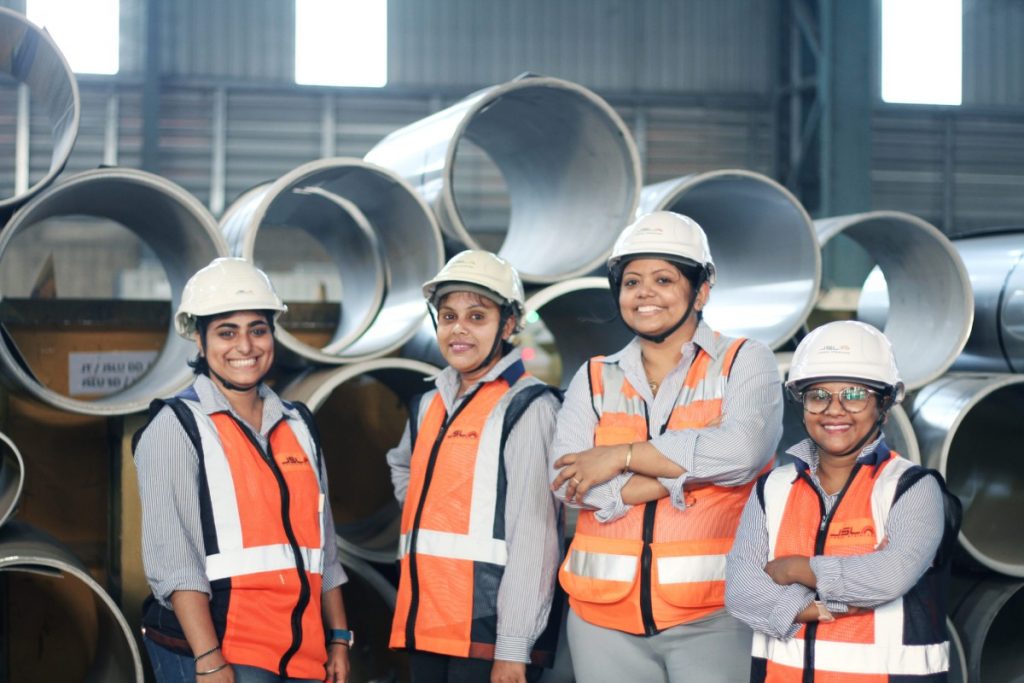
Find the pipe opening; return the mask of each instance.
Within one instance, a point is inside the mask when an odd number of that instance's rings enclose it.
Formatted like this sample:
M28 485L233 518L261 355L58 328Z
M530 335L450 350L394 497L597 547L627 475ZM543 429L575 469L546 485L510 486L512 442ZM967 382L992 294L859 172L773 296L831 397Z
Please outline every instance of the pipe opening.
M885 321L883 331L892 343L896 361L908 390L916 389L937 378L948 369L964 347L972 324L974 307L970 283L962 260L950 241L930 223L910 214L880 211L815 221L821 244L826 245L835 237L842 234L859 244L877 266L883 277L869 276L860 298L858 316L873 324ZM888 290L888 304L875 292Z
M1020 624L1024 616L1024 584L991 578L978 581L964 596L954 612L953 617L965 648L969 681L1024 681L1024 659L1021 655L1020 638Z
M644 187L638 214L667 209L689 216L698 222L706 232L717 273L717 283L711 293L706 319L713 328L729 335L754 338L775 349L792 337L807 318L817 297L821 276L820 250L811 219L797 199L782 186L757 173L737 170L723 170L679 178Z
M9 213L52 182L63 170L71 153L78 133L80 113L80 98L76 79L64 57L48 33L30 22L22 15L6 8L0 8L0 86L0 139L14 142L0 145L6 158L13 161L12 168L0 174L0 213ZM33 136L31 131L47 131L49 140L49 163L42 166L30 163L30 152L41 136Z
M2 452L0 456L0 527L14 515L19 503L24 484L25 470L23 459L15 444L5 435L0 432L0 448Z
M506 231L511 222L511 210L508 186L501 171L484 149L467 139L461 139L457 145L452 173L452 188L454 200L462 223L473 242L482 248L495 253L500 251L506 236ZM452 244L452 251L462 250L457 244Z
M7 381L45 403L70 412L98 415L127 414L145 409L153 396L169 395L188 384L192 374L186 363L195 353L195 345L175 335L171 315L189 276L228 250L210 213L191 195L170 181L146 172L120 168L104 168L73 175L33 198L13 216L0 235L0 285L3 289L3 322L7 329L0 350L0 363ZM17 293L29 292L23 299L9 298L7 286ZM66 292L91 295L89 299L65 298ZM74 347L60 333L72 331ZM33 354L47 363L35 362Z
M457 104L387 136L368 153L365 159L391 168L413 183L434 209L446 237L469 248L501 246L497 252L513 264L527 283L548 284L590 272L602 263L619 232L631 220L639 193L640 173L638 156L630 133L614 110L603 100L582 86L554 78L526 76L474 93ZM489 169L483 182L475 181L477 195L498 208L484 217L478 205L462 206L472 195L467 188L454 188L473 172L456 168L462 164ZM508 225L498 224L508 202Z
M233 203L220 222L233 254L250 259L266 270L289 304L301 303L284 317L276 336L283 346L303 358L326 364L349 362L389 353L414 334L425 313L419 286L441 268L443 252L439 231L428 208L403 181L386 170L355 159L318 160L296 168L273 183L250 190Z

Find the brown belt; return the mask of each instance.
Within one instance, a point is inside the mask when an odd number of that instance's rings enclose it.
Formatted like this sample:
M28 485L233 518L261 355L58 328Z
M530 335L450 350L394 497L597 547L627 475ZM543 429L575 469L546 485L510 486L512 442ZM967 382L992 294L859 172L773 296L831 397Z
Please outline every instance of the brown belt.
M192 651L186 640L184 639L166 635L155 630L142 627L142 635L155 643L182 655L192 656Z

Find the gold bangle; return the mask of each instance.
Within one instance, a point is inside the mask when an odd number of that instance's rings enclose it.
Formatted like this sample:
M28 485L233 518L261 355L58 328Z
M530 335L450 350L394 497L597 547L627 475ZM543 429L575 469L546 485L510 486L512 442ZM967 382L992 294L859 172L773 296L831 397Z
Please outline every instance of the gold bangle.
M630 472L630 465L632 457L633 449L633 443L628 444L628 445L623 473L627 473Z
M205 676L213 674L218 672L228 667L229 663L225 661L222 665L218 666L206 671L196 671L195 674L197 676Z

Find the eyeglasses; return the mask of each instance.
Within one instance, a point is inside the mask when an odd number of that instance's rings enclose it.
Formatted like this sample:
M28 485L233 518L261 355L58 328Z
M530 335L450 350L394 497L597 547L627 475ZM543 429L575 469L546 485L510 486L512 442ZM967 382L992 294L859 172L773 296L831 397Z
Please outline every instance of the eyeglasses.
M813 414L820 414L825 412L831 404L833 396L837 396L840 404L847 413L858 413L867 408L873 395L877 396L878 392L864 387L848 386L834 393L822 388L809 389L801 394L803 406L806 411Z

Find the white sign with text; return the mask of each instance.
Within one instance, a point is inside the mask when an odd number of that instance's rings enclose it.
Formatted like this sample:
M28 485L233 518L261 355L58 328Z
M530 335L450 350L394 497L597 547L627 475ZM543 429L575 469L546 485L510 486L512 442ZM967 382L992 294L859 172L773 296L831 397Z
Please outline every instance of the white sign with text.
M122 390L131 384L150 367L157 355L158 351L112 351L108 352L69 352L69 395L73 396L86 394L97 395L106 395Z

